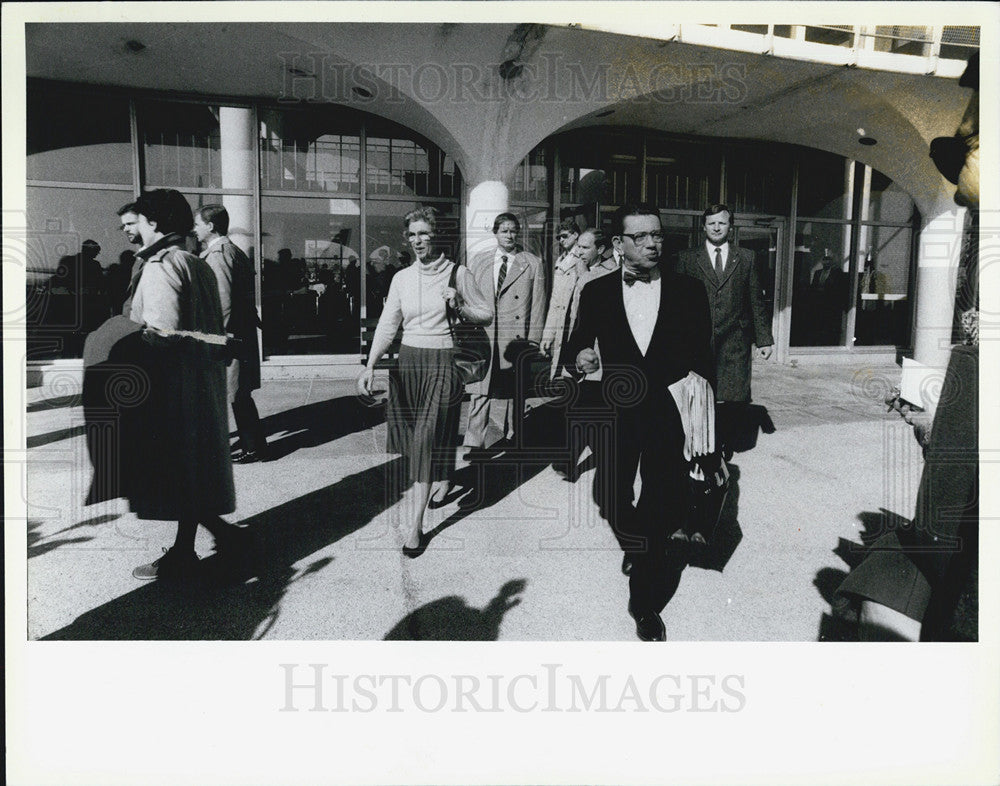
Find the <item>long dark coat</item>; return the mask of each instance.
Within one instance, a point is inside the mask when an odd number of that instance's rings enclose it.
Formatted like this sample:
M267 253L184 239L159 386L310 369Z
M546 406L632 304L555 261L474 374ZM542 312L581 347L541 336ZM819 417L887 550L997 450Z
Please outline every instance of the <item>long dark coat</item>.
M207 516L232 512L236 505L228 436L228 411L224 370L225 352L216 346L188 338L165 341L140 330L141 326L169 330L184 330L223 335L222 312L215 276L205 262L182 250L179 239L169 236L147 250L148 258L132 302L131 325L122 316L111 319L88 339L84 394L88 430L97 418L107 427L102 434L116 444L109 450L98 449L90 439L95 472L88 503L118 495L126 497L138 518L162 520L200 519Z
M677 255L676 272L691 276L702 282L707 293L712 319L712 349L716 366L716 396L719 401L745 402L750 400L752 363L751 348L755 343L759 348L774 344L771 328L771 315L768 311L755 261L753 252L730 244L729 257L721 281L714 271L714 264L702 241L696 248L682 251Z

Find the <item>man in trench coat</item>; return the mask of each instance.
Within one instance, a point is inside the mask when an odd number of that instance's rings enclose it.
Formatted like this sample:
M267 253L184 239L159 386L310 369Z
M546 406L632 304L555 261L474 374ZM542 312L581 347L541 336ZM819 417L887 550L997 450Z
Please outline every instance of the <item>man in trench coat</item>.
M515 394L514 358L509 350L512 342L540 341L544 324L546 304L544 276L539 258L516 245L521 223L513 213L501 213L494 221L493 232L497 239L497 248L479 254L472 259L469 268L481 292L493 297L495 302L495 321L486 328L492 347L492 361L485 379L466 388L471 395L468 424L463 445L475 449L486 448L490 423L508 443L514 439L515 419L519 420L524 413L514 413L513 401Z

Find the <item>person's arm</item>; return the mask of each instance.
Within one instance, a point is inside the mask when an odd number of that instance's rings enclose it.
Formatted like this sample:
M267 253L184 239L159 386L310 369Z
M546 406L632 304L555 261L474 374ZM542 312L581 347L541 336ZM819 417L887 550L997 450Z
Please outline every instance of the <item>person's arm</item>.
M385 305L374 332L366 366L359 377L357 383L358 391L363 395L371 395L375 366L390 347L402 322L403 317L398 282L400 277L394 277L390 285Z
M581 291L576 325L567 341L564 357L566 357L568 365L574 366L579 373L592 373L599 368L598 357L594 348L597 337L597 327L600 316L600 312L594 300L595 287L585 285Z
M532 300L527 337L529 341L540 342L545 321L546 313L545 283L540 261L537 257L533 257L532 270L533 279Z
M770 356L774 341L771 330L771 316L768 312L755 259L753 252L748 251L750 266L749 284L750 288L750 302L753 316L754 328L754 342L758 349L759 354L766 358Z
M234 303L234 282L236 276L233 264L238 264L232 251L233 246L225 244L220 244L204 258L215 274L217 281L222 309L224 329L229 331L234 308L239 312L239 305Z
M488 297L481 292L471 271L463 265L459 265L457 270L456 277L456 289L459 296L456 309L459 316L464 322L483 325L489 324L493 320L494 314L494 308Z
M553 345L560 328L560 321L565 322L566 310L557 307L557 298L564 297L563 286L567 285L564 277L568 274L555 273L552 291L547 314L542 332L541 344L543 351L548 352Z

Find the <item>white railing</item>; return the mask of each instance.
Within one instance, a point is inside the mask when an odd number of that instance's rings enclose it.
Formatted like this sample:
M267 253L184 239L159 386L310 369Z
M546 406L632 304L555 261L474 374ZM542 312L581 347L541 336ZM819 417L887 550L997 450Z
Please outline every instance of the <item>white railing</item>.
M966 61L980 47L980 27L974 26L797 25L760 24L756 25L727 24L723 25L673 23L651 19L645 26L642 36L664 41L750 52L778 57L879 70L957 78L964 70ZM610 19L592 29L632 36L636 35L634 21ZM573 23L573 27L591 27Z

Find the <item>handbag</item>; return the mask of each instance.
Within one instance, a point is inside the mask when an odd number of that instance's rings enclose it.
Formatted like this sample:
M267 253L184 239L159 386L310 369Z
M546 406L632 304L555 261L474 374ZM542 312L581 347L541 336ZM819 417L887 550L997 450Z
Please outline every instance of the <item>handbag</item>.
M713 541L729 489L730 481L730 474L724 459L719 455L717 467L706 469L701 461L692 461L688 479L687 508L687 519L685 528L686 534L700 533L709 544Z
M483 380L488 372L492 356L492 347L487 333L483 326L463 322L455 309L446 303L446 312L453 341L455 346L454 363L462 384L470 384ZM449 280L449 287L457 290L457 264L453 264Z
M541 397L550 397L554 395L550 382L552 358L543 352L538 342L525 339L515 339L509 343L505 353L505 359L509 361L515 369L516 382L519 393L526 398Z

